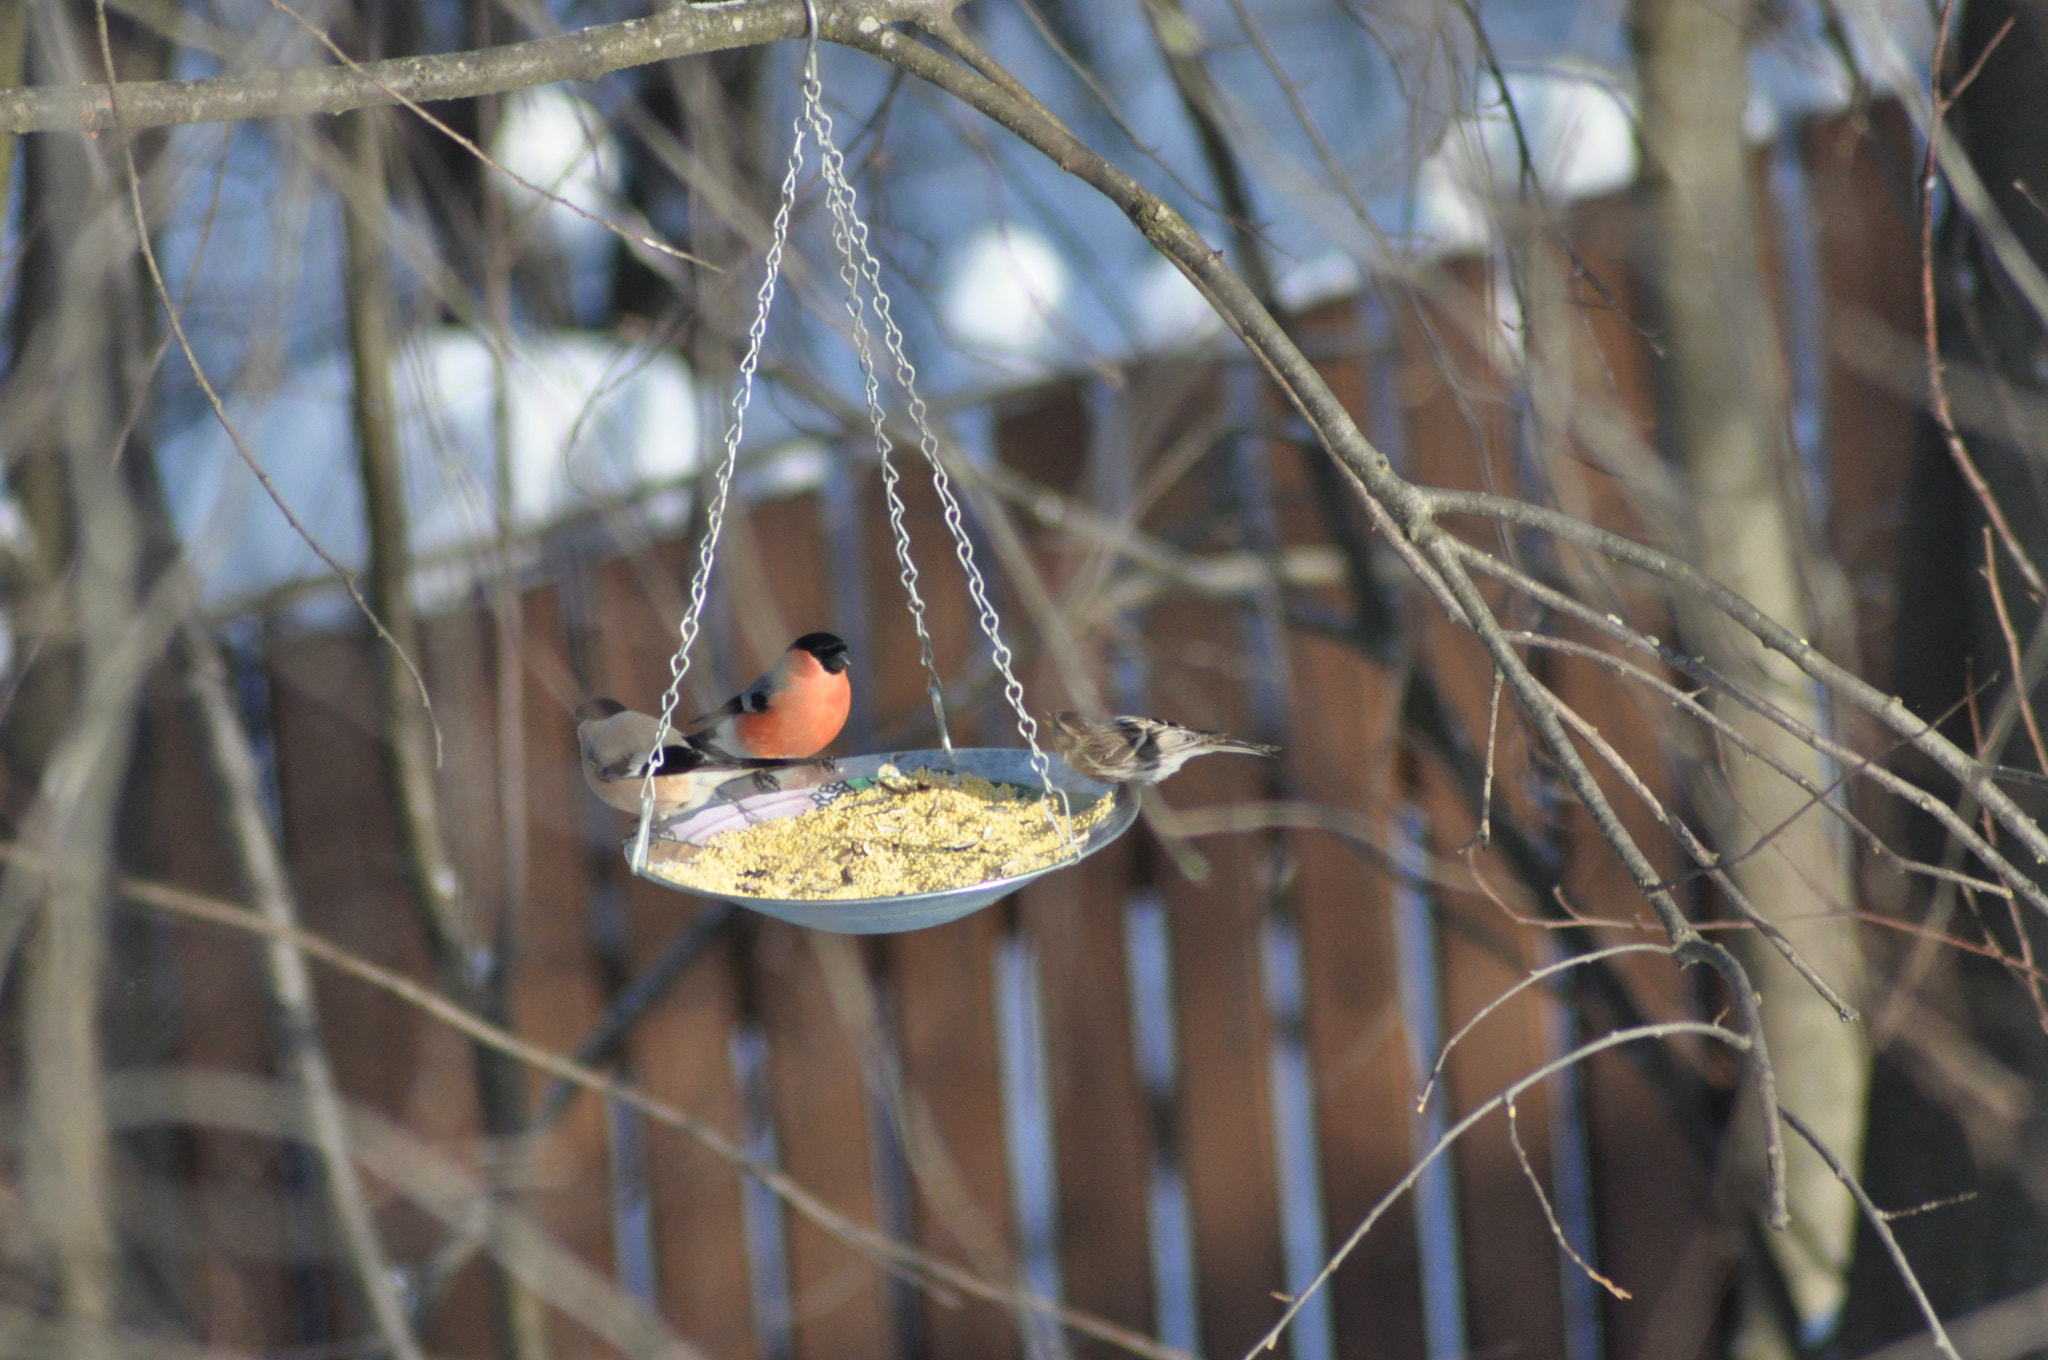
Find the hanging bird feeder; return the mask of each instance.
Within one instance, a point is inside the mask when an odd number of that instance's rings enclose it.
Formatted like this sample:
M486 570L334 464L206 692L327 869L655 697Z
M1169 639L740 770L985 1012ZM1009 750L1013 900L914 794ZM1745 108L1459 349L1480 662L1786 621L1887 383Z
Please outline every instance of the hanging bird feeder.
M893 933L942 924L981 909L1037 877L1077 862L1130 829L1139 805L1130 789L1093 782L1045 753L979 568L886 292L822 101L815 6L807 3L810 31L793 142L712 499L657 732L667 732L675 717L701 619L788 233L807 138L815 141L844 282L852 342L859 361L900 574L918 640L941 747L850 758L737 798L724 798L657 823L652 786L661 742L649 753L639 827L626 849L632 871L667 887L728 901L795 924L841 933ZM1024 748L954 748L894 467L868 315L876 317L972 597Z

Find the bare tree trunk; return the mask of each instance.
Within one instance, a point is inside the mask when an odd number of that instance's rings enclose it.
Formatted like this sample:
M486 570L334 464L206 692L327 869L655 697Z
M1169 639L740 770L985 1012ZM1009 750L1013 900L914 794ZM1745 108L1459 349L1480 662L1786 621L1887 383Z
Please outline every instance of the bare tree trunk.
M36 249L22 271L22 342L6 396L8 439L24 507L38 536L34 620L51 649L47 665L32 668L7 725L11 773L38 787L21 839L46 856L46 875L11 867L0 885L0 960L31 930L20 997L26 1069L22 1157L26 1220L82 1353L95 1354L115 1314L119 1280L109 1180L111 1150L102 1093L101 1000L107 965L106 892L118 855L118 826L141 690L187 600L178 590L144 590L151 566L134 488L152 474L149 451L124 423L142 391L147 325L132 225L120 178L99 149L83 138L35 146L27 164L33 235L55 244ZM62 11L44 14L30 53L40 83L83 80L91 32ZM0 14L0 38L20 46L20 14Z
M352 170L345 211L346 284L354 392L353 407L369 536L369 600L391 637L379 664L387 769L416 898L425 915L443 990L463 1006L500 1024L507 1019L505 958L490 943L468 902L442 829L435 783L437 736L406 658L420 657L418 620L411 593L408 519L391 375L395 338L388 233L388 190L384 157L385 114L365 109L348 117ZM479 1047L475 1053L479 1101L486 1134L504 1138L524 1131L524 1089L520 1070L496 1051ZM541 1360L547 1353L543 1314L522 1286L495 1264L490 1268L506 1353L513 1360Z
M1758 212L1742 119L1747 100L1747 25L1760 19L1756 6L1723 7L1703 0L1638 0L1633 10L1657 291L1667 355L1664 376L1669 434L1689 482L1698 566L1803 636L1810 631L1805 564L1809 549L1797 496L1778 332L1760 263ZM1853 923L1840 915L1855 902L1844 846L1825 812L1765 763L1725 751L1720 768L1697 779L1695 795L1714 817L1719 848L1737 885L1843 995L1856 1000L1863 991L1863 961ZM1860 1165L1869 1074L1868 1043L1770 949L1749 952L1781 1095L1852 1168ZM1797 1143L1788 1156L1788 1192L1795 1228L1770 1242L1804 1326L1827 1324L1839 1311L1856 1219L1855 1205L1822 1161ZM1688 618L1688 644L1735 680L1815 730L1829 726L1812 687L1791 665L1717 619ZM1812 749L1725 700L1717 710L1761 748L1824 788L1834 777Z

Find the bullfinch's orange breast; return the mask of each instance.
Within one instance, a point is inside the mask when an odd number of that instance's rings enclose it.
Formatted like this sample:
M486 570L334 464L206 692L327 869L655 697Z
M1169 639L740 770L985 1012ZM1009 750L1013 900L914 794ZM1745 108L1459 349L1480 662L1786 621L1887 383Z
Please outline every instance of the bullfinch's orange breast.
M733 722L740 742L751 756L762 758L804 759L818 753L836 737L845 724L850 708L850 685L847 673L830 674L806 653L793 658L789 685L773 697L765 713L740 715Z

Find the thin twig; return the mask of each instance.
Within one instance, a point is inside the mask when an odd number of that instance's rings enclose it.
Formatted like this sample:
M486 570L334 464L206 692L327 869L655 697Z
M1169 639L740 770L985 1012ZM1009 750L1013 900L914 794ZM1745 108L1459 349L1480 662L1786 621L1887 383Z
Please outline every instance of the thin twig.
M1789 1110L1782 1110L1783 1117L1822 1159L1855 1200L1873 1230L1883 1243L1902 1280L1928 1324L1933 1341L1940 1352L1950 1360L1962 1360L1891 1229L1889 1216L1876 1205L1859 1180L1805 1122Z
M1702 936L1686 919L1673 896L1624 823L1570 739L1553 699L1533 674L1487 606L1472 579L1462 571L1457 549L1465 545L1433 523L1425 521L1417 542L1465 605L1467 616L1566 780L1661 922L1681 965L1704 964L1720 975L1732 993L1749 1040L1750 1074L1758 1093L1763 1130L1767 1191L1766 1222L1776 1231L1788 1223L1782 1135L1776 1116L1776 1074L1769 1057L1761 1020L1761 1004L1752 981L1738 960L1723 946Z
M1726 869L1771 844L1791 822L1817 804L1831 807L1826 790L1809 790L1809 800L1775 827L1762 830L1755 845L1743 855L1717 856L1682 819L1670 813L1629 762L1605 738L1595 726L1553 693L1552 700L1561 716L1629 786L1657 820L1675 835L1687 853L1753 927L1758 929L1786 961L1835 1011L1844 1023L1857 1021L1859 1013L1810 965L1778 925L1762 913ZM1750 743L1742 743L1753 755L1762 753ZM1732 727L1717 728L1733 736ZM1779 762L1771 761L1773 769L1782 768Z
M2021 914L2019 904L2009 891L2006 895L2006 906L2022 958L2016 965L1976 910L1975 899L1966 892L1966 897L2000 963L2022 978L2036 1011L2037 1022L2048 1034L2048 999L2037 971L2032 937ZM1967 685L1965 694L1972 735L1981 759L1990 757L1990 749L1984 734L1975 685ZM2017 670L2022 665L2001 598L1996 603ZM2027 704L2026 713L2031 723L2031 703L2023 679L2009 688L2007 698L2016 698ZM1995 842L1995 825L1988 812L1980 812L1986 842ZM1996 557L1987 533L1985 542L1987 571L1996 575ZM1973 676L1973 659L1966 657L1965 676L1967 681ZM2048 760L2043 760L2040 767L2048 771ZM1951 849L1956 843L1950 838Z
M1477 492L1415 489L1439 513L1472 514L1540 530L1661 578L1706 602L1837 696L1896 733L1964 786L2040 861L2048 864L2048 833L1995 784L1992 771L1915 714L1898 697L1887 695L1841 666L1736 593L1679 559L1623 536L1540 506Z
M399 92L342 50L329 36L282 0L269 0L273 7L301 26L327 49L342 65L391 98L391 102L406 108L484 165L554 205L596 225L629 244L716 272L721 272L709 262L644 234L630 232L604 215L590 211L522 177L490 156L475 142L423 107L417 100Z
M1496 770L1499 709L1505 679L1496 667L1492 673L1490 689L1485 766L1478 834L1479 844L1485 847L1491 846L1491 816Z
M622 990L595 1027L574 1049L574 1061L592 1067L610 1060L633 1025L685 974L732 924L740 909L729 902L718 902L700 914L671 940L661 955ZM546 1128L559 1117L579 1088L566 1078L558 1078L549 1088L534 1119L536 1128Z
M2016 701L2035 753L2038 768L2048 774L2048 747L2044 744L2029 692L2020 644L2003 596L1990 529L1987 525L1983 531L1985 554L1984 573L1997 622L2006 646L2012 673ZM1992 754L1980 748L1980 758L1996 760Z
M1529 645L1594 661L1658 693L1749 755L1764 761L1801 788L1863 841L1867 848L1903 872L1916 874L2011 900L2016 895L2010 886L1903 856L1885 842L1872 829L1821 788L1738 731L1695 696L1623 658L1584 644L1544 634L1525 633L1518 636ZM1971 836L1970 845L1992 849L1990 841L1977 839L1946 802L1908 782L1873 759L1836 747L1821 751L1844 766L1847 774L1865 776L1929 815ZM1768 705L1730 686L1725 692L1750 706L1762 716L1772 716ZM1795 724L1785 729L1805 741L1809 730ZM1678 665L1684 659L1668 651L1661 654L1666 661Z
M2019 966L1997 943L1977 944L1953 935L1933 930L1916 923L1867 911L1857 911L1854 915L1859 920L1994 961L2010 970ZM2037 982L2048 982L2048 975L2036 966L2028 976Z
M1606 947L1545 966L1523 976L1510 987L1492 998L1482 1007L1444 1043L1416 1102L1417 1112L1425 1110L1453 1049L1478 1025L1522 992L1571 969L1623 954L1648 953L1671 956L1671 946L1639 943Z
M1284 1331L1317 1290L1326 1283L1394 1203L1414 1187L1431 1166L1449 1151L1452 1145L1487 1116L1547 1079L1600 1053L1631 1043L1693 1035L1715 1039L1741 1052L1750 1052L1751 1041L1723 1026L1699 1021L1669 1021L1640 1026L1603 1035L1541 1066L1473 1109L1435 1141L1365 1215L1304 1289L1297 1293L1275 1325L1245 1355L1244 1360L1255 1360L1260 1351L1275 1350Z
M1552 1203L1529 1159L1520 1139L1516 1103L1511 1099L1504 1105L1510 1142L1519 1164L1541 1207L1554 1239L1571 1260L1590 1279L1605 1289L1617 1299L1626 1301L1633 1297L1632 1293L1595 1269L1570 1242L1556 1216Z
M2001 895L2016 892L2048 914L2048 891L2020 872L1945 801L1753 695L1700 660L1677 651L1583 605L1475 548L1466 552L1467 560L1483 573L1503 581L1626 646L1642 651L1716 692L1728 695L1831 759L1867 777L1936 820L2009 885ZM1624 668L1631 677L1659 691L1734 740L1741 741L1693 695L1599 650L1574 651L1580 645L1542 635L1528 635L1531 643L1586 656L1612 668ZM1895 864L1974 887L1979 882L1947 870L1894 857ZM1884 842L1841 808L1835 813L1860 834L1876 853L1893 856ZM1917 721L1922 730L1933 731L1939 721Z
M1939 303L1934 270L1935 230L1934 198L1938 164L1946 118L1960 89L1944 95L1941 84L1957 0L1943 0L1930 69L1931 110L1919 186L1922 317L1926 358L1934 414L1948 452L2036 600L2048 597L2048 585L2018 540L1994 494L1964 442L1955 421L1946 384L1939 336ZM2010 19L1966 77L1963 85L1974 79L1983 62L2011 28Z

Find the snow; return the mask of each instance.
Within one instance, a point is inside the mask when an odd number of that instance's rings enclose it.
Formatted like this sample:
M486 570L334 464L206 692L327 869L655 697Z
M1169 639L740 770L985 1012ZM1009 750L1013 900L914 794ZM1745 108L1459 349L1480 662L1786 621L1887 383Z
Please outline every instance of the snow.
M677 482L695 470L700 453L697 393L687 366L670 351L624 346L596 333L555 332L521 336L506 358L507 451L513 527L521 533L626 502L642 486ZM492 352L479 334L462 328L440 326L414 335L392 363L414 555L422 561L459 553L496 537L498 476ZM366 544L351 415L351 386L343 356L332 353L289 369L266 398L229 398L228 417L308 535L351 571L363 568ZM191 551L207 599L215 604L327 573L317 554L264 492L219 421L208 417L162 440L158 455L174 518ZM465 578L441 573L437 594L459 588Z
M1221 343L1225 333L1196 290L1102 198L993 125L856 51L822 49L823 83L923 391L939 406L1069 369L1108 372L1142 355ZM1190 0L1230 136L1251 169L1252 210L1285 306L1297 311L1355 292L1375 270L1409 270L1443 252L1489 252L1521 186L1521 155L1494 77L1474 62L1475 40L1459 9L1418 0L1263 0L1253 7L1272 67L1227 0ZM248 445L315 538L352 569L364 556L340 288L339 199L306 167L297 126L172 129L161 250L174 291L191 287L187 324ZM523 533L628 503L641 518L681 514L686 492L644 493L688 478L701 456L700 412L727 419L724 375L703 392L678 357L590 331L537 329L522 309L508 367L511 517ZM983 0L974 18L984 42L1088 140L1177 208L1215 246L1231 244L1211 175L1136 0L1063 7L1061 37L1099 78L1109 108L1068 67L1017 5ZM1624 0L1484 0L1479 9L1551 207L1623 189L1637 172ZM439 324L417 331L394 367L416 550L423 558L475 558L494 536L496 484L491 352L479 333ZM329 573L263 494L175 355L167 363L157 434L164 479L216 605ZM587 212L616 215L633 154L608 129L616 110L667 77L653 68L506 98L492 151L506 168ZM828 216L808 172L791 245L804 264L784 286L768 344L770 361L799 367L858 405L860 377L847 348ZM1850 82L1822 34L1815 0L1790 0L1753 62L1752 133L1842 106ZM567 272L574 318L601 319L622 245L598 225L494 172L485 179L527 225L529 256ZM817 483L831 452L790 442L834 423L766 377L749 416L742 494L773 495ZM1931 34L1915 0L1841 0L1852 52L1877 90L1922 80ZM402 195L393 202L401 315L426 318L455 311L433 296L431 219ZM785 150L803 44L775 46L762 63L768 160ZM680 230L681 199L657 196L649 216ZM754 281L761 258L743 253L718 265ZM472 579L458 568L437 576L443 594Z

